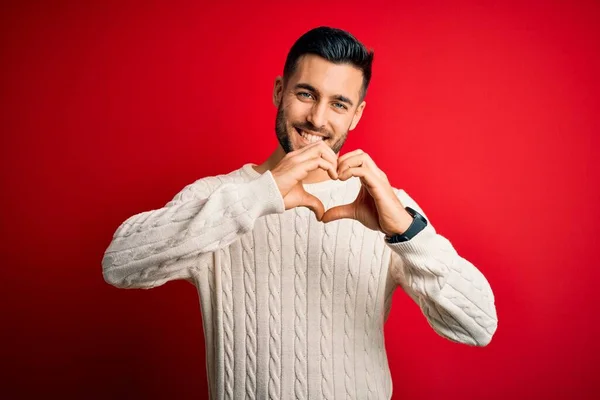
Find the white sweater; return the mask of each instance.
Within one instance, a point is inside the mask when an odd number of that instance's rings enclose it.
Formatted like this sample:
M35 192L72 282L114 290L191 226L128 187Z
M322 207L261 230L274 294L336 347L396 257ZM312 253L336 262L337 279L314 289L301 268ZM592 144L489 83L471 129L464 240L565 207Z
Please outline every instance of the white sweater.
M102 261L104 280L119 288L154 288L174 279L185 279L195 283L200 297L206 348L208 379L211 399L390 399L392 384L384 343L383 327L388 315L393 292L399 286L415 301L434 330L449 340L476 346L488 344L498 325L493 293L486 279L475 266L458 254L448 240L436 232L430 220L427 227L408 242L387 244L382 233L366 228L357 221L345 219L325 224L318 221L311 211L303 207L285 211L282 197L270 172L259 174L248 163L227 174L203 178L187 186L162 208L137 214L126 220L116 231ZM326 209L354 201L360 187L359 178L344 181L329 181L304 185L306 190L321 199ZM401 202L427 216L405 191L395 189Z

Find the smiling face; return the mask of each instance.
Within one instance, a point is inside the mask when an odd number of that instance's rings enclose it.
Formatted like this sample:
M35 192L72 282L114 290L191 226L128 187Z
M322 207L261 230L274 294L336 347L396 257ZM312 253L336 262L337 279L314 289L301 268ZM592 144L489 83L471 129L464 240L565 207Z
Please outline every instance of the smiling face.
M354 129L359 122L366 103L360 99L363 82L363 76L361 70L349 64L335 64L315 55L308 54L299 59L295 70L285 85L281 77L276 79L273 97L274 104L278 107L276 123L276 132L280 145L286 153L299 149L317 140L324 140L337 154L341 150L349 131Z

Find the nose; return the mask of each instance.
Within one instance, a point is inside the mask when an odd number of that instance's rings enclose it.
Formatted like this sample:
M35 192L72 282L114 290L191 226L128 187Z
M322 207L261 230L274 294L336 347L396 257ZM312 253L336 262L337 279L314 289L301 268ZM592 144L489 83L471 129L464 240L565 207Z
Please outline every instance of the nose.
M321 102L316 102L313 106L307 118L309 122L311 122L316 128L320 129L324 127L326 123L326 104Z

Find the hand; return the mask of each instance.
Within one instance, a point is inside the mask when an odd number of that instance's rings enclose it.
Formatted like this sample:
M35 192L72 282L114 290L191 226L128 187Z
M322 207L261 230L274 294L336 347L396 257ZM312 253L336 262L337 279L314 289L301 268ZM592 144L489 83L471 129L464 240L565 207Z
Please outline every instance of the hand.
M352 177L359 177L362 185L357 197L353 203L334 207L326 211L321 220L325 223L345 218L357 220L367 227L373 230L378 230L390 236L406 232L412 221L412 217L406 210L394 192L386 175L378 168L369 155L360 150L344 154L338 159L337 168L339 179L345 181Z
M300 206L305 206L314 212L319 222L324 214L324 207L322 203L318 198L304 190L302 182L311 171L321 168L327 171L331 179L338 179L337 168L337 155L330 147L320 140L295 151L288 153L284 157L271 171L283 198L286 210Z

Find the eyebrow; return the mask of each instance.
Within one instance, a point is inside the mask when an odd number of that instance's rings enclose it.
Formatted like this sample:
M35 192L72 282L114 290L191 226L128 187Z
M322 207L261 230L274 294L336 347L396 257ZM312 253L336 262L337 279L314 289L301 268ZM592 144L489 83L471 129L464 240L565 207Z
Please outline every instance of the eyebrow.
M319 91L311 85L307 83L299 83L294 87L297 89L305 89L313 92L319 94ZM342 95L335 95L334 94L333 99L349 104L351 107L354 105L352 101L347 97Z

